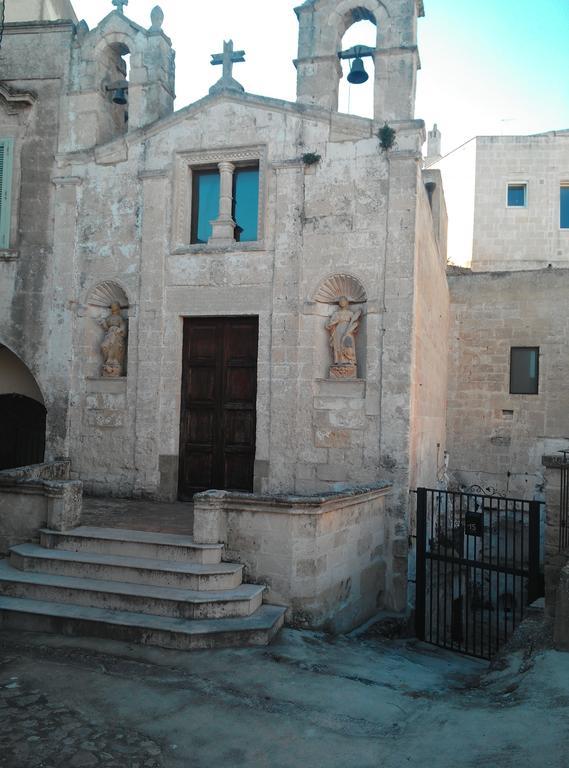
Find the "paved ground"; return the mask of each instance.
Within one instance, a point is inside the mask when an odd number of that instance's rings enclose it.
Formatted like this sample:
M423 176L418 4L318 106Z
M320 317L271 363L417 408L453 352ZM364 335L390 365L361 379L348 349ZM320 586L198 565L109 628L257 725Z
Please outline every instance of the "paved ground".
M216 766L266 768L403 768L408 765L444 768L569 768L569 653L516 651L492 671L487 665L410 641L387 641L375 638L330 640L321 635L286 630L270 648L189 653L146 649L103 640L86 640L0 631L0 767L5 768L208 768Z
M100 527L120 528L186 535L191 534L193 530L193 504L180 502L174 503L162 503L145 500L138 500L84 497L81 525Z

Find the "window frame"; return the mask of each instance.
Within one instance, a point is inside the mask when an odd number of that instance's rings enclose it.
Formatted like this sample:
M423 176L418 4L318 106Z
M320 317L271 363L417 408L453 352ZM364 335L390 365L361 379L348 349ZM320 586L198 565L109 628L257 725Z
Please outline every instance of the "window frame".
M560 231L565 232L565 231L569 232L569 210L568 212L567 225L563 227L562 220L562 211L561 204L562 190L568 190L567 194L569 199L569 181L561 181L559 185L559 219L558 217L559 227ZM569 206L569 200L568 203Z
M207 241L204 242L197 239L199 224L199 194L197 182L199 177L207 175L219 175L219 171L217 167L213 166L194 168L192 172L192 203L190 229L190 245L206 245ZM197 205L195 204L197 198Z
M13 192L14 164L14 147L15 141L13 137L0 138L0 145L4 146L4 159L2 179L0 186L0 194L2 197L2 205L0 211L0 251L9 251L11 247Z
M506 185L506 207L509 209L528 209L529 185L527 181L509 181ZM510 204L509 200L509 196L510 188L514 187L522 187L524 190L524 203L521 205L514 205Z
M254 243L258 241L259 233L259 195L258 193L257 208L257 238L254 240L242 240L237 235L238 224L236 216L237 196L237 179L240 171L252 170L256 170L258 178L257 182L260 187L260 168L258 162L248 162L246 163L236 164L233 176L233 188L232 215L236 225L235 240L238 243Z
M509 383L509 395L535 396L540 394L540 389L539 385L540 377L540 346L512 346L510 349L510 360ZM527 392L513 391L513 373L514 369L513 364L514 351L536 352L536 373L535 378L536 384L536 388L534 392Z
M174 182L174 199L172 223L171 253L176 254L227 251L227 246L222 247L214 243L191 243L192 226L192 207L193 173L208 167L213 169L222 161L232 162L237 168L258 164L259 177L258 228L257 241L234 242L233 249L241 251L252 251L265 250L266 208L267 145L254 145L256 146L222 148L205 151L192 151L177 153L175 161Z

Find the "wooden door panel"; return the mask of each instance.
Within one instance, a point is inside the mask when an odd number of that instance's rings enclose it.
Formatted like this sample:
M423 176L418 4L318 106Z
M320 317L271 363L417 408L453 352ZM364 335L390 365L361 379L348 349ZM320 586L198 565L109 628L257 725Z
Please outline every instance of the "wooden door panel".
M188 397L191 402L200 401L215 403L216 397L216 367L198 367L192 366L189 375Z
M254 445L255 437L255 414L249 411L225 409L224 419L225 446L226 450L232 447L238 446L248 448Z
M224 470L226 490L242 491L253 490L249 487L253 476L254 460L249 454L234 453L226 452L224 459Z
M225 345L224 350L227 363L245 363L256 366L257 362L257 349L258 345L257 322L252 322L248 319L237 319L231 324L226 325L225 332Z
M216 340L218 327L216 323L207 322L202 325L191 327L190 335L189 358L192 363L203 362L208 362L216 364L217 346Z
M204 444L213 447L215 440L215 414L213 410L203 410L193 409L189 414L187 430L188 437L190 444Z
M203 488L208 488L214 486L214 458L213 451L205 451L201 450L198 452L194 450L188 449L184 454L182 481L183 485L192 489L195 484L195 478L199 478Z
M255 454L258 334L258 318L188 318L184 322L184 348L181 415L179 491L180 498L189 499L198 491L212 488L251 491L253 487L253 477Z
M225 386L225 399L226 403L233 402L242 402L254 405L257 386L257 376L256 369L248 368L232 367L226 369Z

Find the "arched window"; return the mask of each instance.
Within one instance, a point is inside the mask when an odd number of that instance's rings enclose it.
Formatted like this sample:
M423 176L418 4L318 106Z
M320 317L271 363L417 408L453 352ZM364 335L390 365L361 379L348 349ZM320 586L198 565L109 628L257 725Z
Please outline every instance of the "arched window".
M340 83L339 94L339 112L373 118L374 112L374 98L375 66L373 57L364 57L363 63L369 78L363 85L351 85L347 79L354 60L342 60L343 76ZM372 20L373 16L369 13L363 14L353 10L352 17L359 20L352 24L343 36L341 43L341 50L345 51L355 46L376 47L377 33L377 27Z

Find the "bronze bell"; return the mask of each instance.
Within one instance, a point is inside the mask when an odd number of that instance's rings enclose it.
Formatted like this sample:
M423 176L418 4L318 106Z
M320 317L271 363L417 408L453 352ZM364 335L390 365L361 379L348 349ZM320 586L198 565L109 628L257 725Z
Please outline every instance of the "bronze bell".
M116 88L113 92L112 100L114 104L121 105L127 105L127 88Z
M363 84L370 78L366 71L361 57L355 57L351 65L350 72L347 77L348 82L351 84Z

